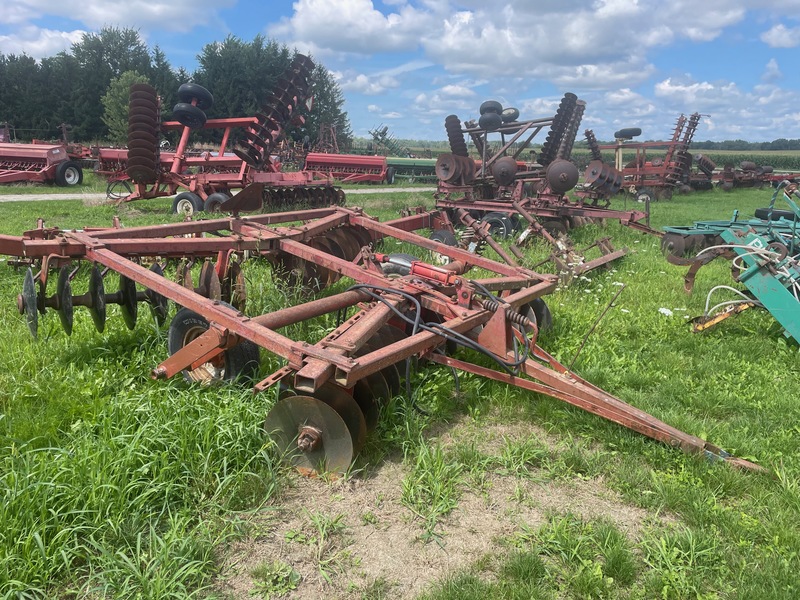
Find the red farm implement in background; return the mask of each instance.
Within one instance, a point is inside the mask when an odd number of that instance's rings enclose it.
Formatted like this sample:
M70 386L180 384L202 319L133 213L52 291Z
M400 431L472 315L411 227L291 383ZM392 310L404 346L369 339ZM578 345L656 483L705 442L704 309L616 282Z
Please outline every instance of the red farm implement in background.
M83 180L83 173L80 163L71 159L64 145L12 143L0 143L0 183L30 182L41 183L54 183L60 186L73 186L81 184Z
M634 142L630 140L642 134L640 128L625 128L614 133L617 142L613 145L597 145L593 135L587 137L595 160L600 160L600 150L615 150L615 167L623 176L622 186L635 195L643 202L653 200L667 200L671 198L674 191L685 191L689 190L688 181L692 164L692 156L688 150L702 115L694 113L687 118L682 113L677 119L672 138L668 141ZM622 153L635 153L634 158L626 163ZM659 155L648 157L648 151L655 151Z
M75 307L87 307L98 330L104 331L108 304L118 304L128 327L136 327L139 303L149 304L158 323L167 322L170 301L181 307L170 321L168 339L169 357L152 369L152 378L162 379L182 374L189 380L207 383L254 377L256 393L278 385L281 397L266 417L265 429L285 458L303 472L345 472L380 418L384 403L411 385L409 359L416 358L553 397L677 448L744 468L759 469L757 465L731 456L700 438L680 431L583 380L537 344L539 330L549 326L552 319L543 298L557 286L557 277L502 263L417 235L414 230L438 228L444 215L437 211L381 223L360 210L337 207L242 217L237 214L245 206L236 197L227 202L233 217L128 228L65 230L39 227L19 237L0 235L0 253L21 257L29 263L17 305L35 336L40 317L54 310L68 333L72 331ZM274 283L301 286L307 301L259 315L246 315L245 267L259 260L271 263ZM340 314L338 325L306 328L320 333L312 340L296 340L277 330L329 314ZM284 366L269 375L260 374L260 350L282 358ZM400 243L413 254L387 254L380 250ZM313 297L342 279L351 285ZM450 262L444 266L433 264L433 256L446 256ZM113 273L117 291L107 291ZM78 286L88 286L84 293L72 292Z
M377 156L312 152L307 154L305 160L305 169L316 172L323 173L343 183L393 183L393 176L394 172L390 170L386 156Z
M569 160L575 138L586 104L569 92L562 98L555 116L523 121L518 119L519 111L514 108L503 109L498 102L488 101L481 104L479 122L468 121L463 128L458 116L449 115L444 122L452 152L440 155L435 166L439 182L435 206L447 213L453 223L467 227L466 243L485 241L487 233L495 237L518 236L509 250L519 258L522 254L518 247L534 235L542 238L554 248L550 259L566 276L577 275L621 257L627 250L615 250L607 237L585 248L576 249L566 233L571 229L593 219L618 219L621 223L649 233L656 233L645 224L649 214L638 211L615 211L608 208L609 198L620 189L622 177L613 167L595 161L590 164L585 176L586 183L578 194L578 202L569 200L566 195L579 181L579 170ZM529 163L520 160L536 135L549 127L541 153ZM465 134L470 136L482 159L477 163L468 155ZM500 145L489 151L488 135L500 134ZM495 243L489 243L507 262L513 259ZM586 259L587 250L599 253L596 258Z
M330 177L309 171L282 172L280 162L274 154L289 124L302 124L304 118L299 110L310 103L310 76L314 64L307 56L296 55L289 69L284 73L258 113L252 117L207 119L205 112L214 102L210 91L194 83L183 84L178 91L179 102L173 109L174 121L159 123L160 108L155 89L145 83L131 86L127 149L103 149L99 151L100 169L109 179L108 196L124 201L175 195L173 211L189 215L203 210L216 211L238 189L251 188L249 194L262 194L265 207L287 206L298 202L313 206L327 205L341 201L341 193L332 187ZM214 151L193 151L189 144L191 132L200 129L222 129L222 141ZM159 135L166 131L180 131L180 139L174 152L160 150Z

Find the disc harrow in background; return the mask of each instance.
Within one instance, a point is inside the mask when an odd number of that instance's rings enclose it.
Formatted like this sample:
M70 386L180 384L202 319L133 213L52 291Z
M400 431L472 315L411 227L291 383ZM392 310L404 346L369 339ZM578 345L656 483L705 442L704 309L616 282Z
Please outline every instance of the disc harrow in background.
M302 54L296 54L290 65L278 79L272 90L267 96L260 111L256 113L257 122L246 129L234 150L235 155L252 167L259 170L265 169L276 144L284 134L287 127L299 117L299 106L304 103L310 92L310 77L314 62Z
M151 184L157 180L159 159L158 155L159 105L156 89L147 84L137 83L130 86L127 147L128 145L128 159L126 167L126 173L134 183Z

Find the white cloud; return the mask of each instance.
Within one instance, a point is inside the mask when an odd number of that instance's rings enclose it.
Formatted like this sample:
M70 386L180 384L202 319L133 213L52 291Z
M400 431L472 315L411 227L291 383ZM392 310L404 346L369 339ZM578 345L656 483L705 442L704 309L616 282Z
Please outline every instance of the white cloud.
M26 54L36 59L52 56L70 48L72 44L80 41L86 32L78 30L68 32L51 30L30 26L17 28L15 33L11 35L0 35L0 52L7 55L14 54Z
M385 92L389 89L396 88L400 85L396 78L386 75L369 76L365 74L359 74L349 77L345 73L338 81L342 91L360 93L366 95L378 95Z
M435 26L430 11L416 9L407 3L397 3L397 11L384 14L375 8L371 0L297 0L293 5L295 11L293 15L268 28L269 34L295 43L301 42L318 49L318 53L343 52L370 55L374 53L417 49L420 31L430 30Z
M769 46L775 48L793 48L800 45L800 27L788 28L782 24L778 24L761 34L760 39Z
M761 80L767 82L774 82L779 80L783 78L783 75L780 69L776 60L773 57L765 66L764 71L761 76Z
M439 94L443 97L452 97L456 98L473 97L476 95L475 91L464 85L445 85L439 90Z
M382 110L381 109L378 105L372 104L371 104L367 106L367 111L371 113L378 113Z
M214 21L219 9L234 6L237 0L105 0L101 2L80 0L7 0L4 4L4 22L8 23L6 13L19 16L24 15L25 20L30 21L44 15L60 17L80 22L90 29L98 29L105 26L117 24L126 27L147 29L156 28L174 31L186 32L199 25L207 24Z

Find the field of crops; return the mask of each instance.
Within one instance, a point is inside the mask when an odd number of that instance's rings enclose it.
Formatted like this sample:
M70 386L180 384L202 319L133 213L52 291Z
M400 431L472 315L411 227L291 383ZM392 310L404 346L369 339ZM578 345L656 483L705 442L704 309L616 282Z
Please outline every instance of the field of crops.
M421 365L413 372L412 397L399 396L383 407L378 427L346 478L306 480L284 466L261 428L276 395L237 387L204 388L181 380L150 381L150 369L166 357L166 331L141 312L137 330L129 331L112 305L104 334L97 333L87 312L76 309L73 336L65 336L53 311L40 319L38 342L33 340L15 306L24 272L0 264L0 598L376 598L477 599L491 598L792 599L800 596L800 353L768 313L751 309L703 334L691 334L687 320L703 312L707 294L716 284L732 284L728 263L711 264L700 272L692 297L683 292L684 267L670 266L661 255L658 239L610 223L571 231L579 246L605 234L632 251L608 270L589 273L547 297L555 325L539 339L542 346L588 380L662 420L765 467L765 474L742 472L683 453L548 398L434 367ZM114 214L127 226L175 220L164 198L117 207L72 201L0 202L0 233L19 234L43 217L47 224L67 228L109 225ZM772 191L699 192L652 205L654 227L729 217L735 208L746 215L768 204ZM248 314L261 314L304 299L256 263L247 269ZM395 192L347 198L385 221L405 205L432 204L430 194ZM334 323L327 318L289 333L315 342ZM262 375L272 373L281 363L262 352ZM586 335L622 286L624 290L590 336ZM532 262L547 251L536 244L528 250ZM73 284L81 294L85 278Z
M800 151L743 151L703 150L689 148L693 155L701 154L713 161L720 170L727 164L733 165L734 168L738 168L742 162L753 162L758 166L772 166L776 172L800 172ZM581 166L585 166L591 159L589 151L584 148L575 148L573 152L572 161ZM664 150L655 149L646 151L648 158L664 157ZM635 151L623 151L623 162L627 163L636 159ZM603 159L607 162L613 163L614 153L609 149L602 152Z

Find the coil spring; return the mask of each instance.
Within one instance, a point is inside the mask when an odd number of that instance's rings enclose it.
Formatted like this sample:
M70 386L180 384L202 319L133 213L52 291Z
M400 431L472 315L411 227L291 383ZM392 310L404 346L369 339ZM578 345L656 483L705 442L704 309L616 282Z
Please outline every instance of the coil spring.
M518 312L513 308L510 305L504 304L492 298L484 298L481 303L482 308L494 312L500 310L504 311L508 320L516 324L523 326L527 326L530 322L528 318Z

